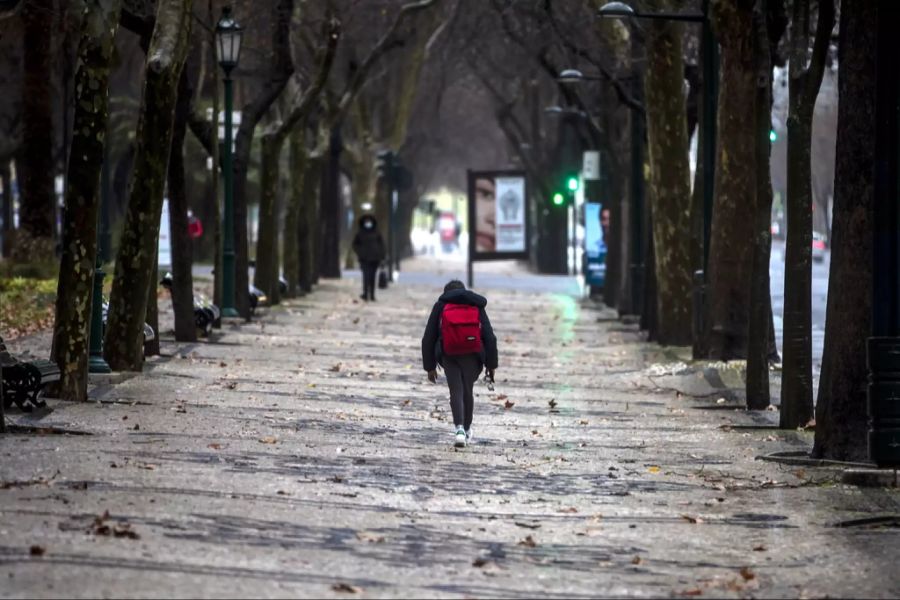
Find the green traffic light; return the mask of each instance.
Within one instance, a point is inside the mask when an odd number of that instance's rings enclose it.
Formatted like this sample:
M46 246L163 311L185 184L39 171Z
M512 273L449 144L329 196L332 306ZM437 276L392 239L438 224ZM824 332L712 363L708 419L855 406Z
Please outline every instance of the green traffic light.
M769 135L770 142L774 142L776 141L778 136L774 129L771 129Z
M578 179L575 177L569 177L567 181L567 186L570 191L575 191L578 189L579 185Z
M558 192L553 195L553 196L552 200L554 205L559 206L563 204L564 202L564 198L562 194Z

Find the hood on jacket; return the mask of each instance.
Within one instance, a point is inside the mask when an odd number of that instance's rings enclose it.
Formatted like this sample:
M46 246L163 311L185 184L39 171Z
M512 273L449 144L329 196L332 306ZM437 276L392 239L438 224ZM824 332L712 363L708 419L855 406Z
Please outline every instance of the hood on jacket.
M367 214L360 217L358 221L358 225L360 230L367 231L373 231L377 229L377 221L375 217L371 215ZM368 227L367 224L372 224Z
M439 301L452 304L461 304L475 306L480 308L484 308L488 302L486 298L470 290L462 289L456 289L444 293L440 296Z

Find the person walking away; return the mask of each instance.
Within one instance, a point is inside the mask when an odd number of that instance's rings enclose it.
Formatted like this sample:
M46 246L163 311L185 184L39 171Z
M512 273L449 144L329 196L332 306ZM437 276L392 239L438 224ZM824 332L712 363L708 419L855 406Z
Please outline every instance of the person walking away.
M377 221L372 215L363 215L359 221L359 229L353 240L353 249L357 256L362 271L363 287L363 293L360 298L365 301L375 301L375 282L377 270L381 262L385 259L386 253L384 241L377 229Z
M455 425L454 442L455 447L464 447L472 441L472 425L474 409L474 385L483 369L492 381L498 364L498 354L496 337L485 309L487 302L486 298L467 289L461 281L453 280L446 285L443 293L434 305L428 320L422 340L422 352L423 366L430 382L437 383L437 364L443 367L449 388L451 408Z

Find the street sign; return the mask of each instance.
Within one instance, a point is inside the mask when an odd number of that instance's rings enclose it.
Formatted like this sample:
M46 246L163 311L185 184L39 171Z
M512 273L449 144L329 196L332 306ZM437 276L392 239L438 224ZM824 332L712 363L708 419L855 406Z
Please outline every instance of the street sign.
M583 155L583 178L586 180L600 180L600 156L599 151L585 151Z

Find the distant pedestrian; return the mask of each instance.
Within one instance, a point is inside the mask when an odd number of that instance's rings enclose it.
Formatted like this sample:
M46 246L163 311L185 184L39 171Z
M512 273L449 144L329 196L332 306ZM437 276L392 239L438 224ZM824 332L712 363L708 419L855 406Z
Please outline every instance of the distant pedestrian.
M485 308L487 301L484 297L466 289L461 281L453 280L446 285L443 293L433 307L422 340L423 367L428 373L428 380L436 384L438 363L444 368L449 388L451 408L455 427L454 446L463 447L472 442L472 426L474 407L474 397L473 388L482 370L486 369L487 378L492 381L498 364L497 341Z
M375 283L376 275L379 265L385 258L386 254L384 241L377 229L377 221L372 215L363 215L359 221L359 229L353 240L353 249L357 256L362 272L363 286L362 301L375 301Z

